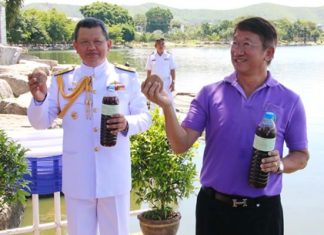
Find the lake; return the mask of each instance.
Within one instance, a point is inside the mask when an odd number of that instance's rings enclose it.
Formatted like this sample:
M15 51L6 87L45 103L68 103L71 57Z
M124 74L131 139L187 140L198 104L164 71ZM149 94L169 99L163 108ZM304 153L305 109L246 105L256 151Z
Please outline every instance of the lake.
M324 46L300 46L296 47L278 47L273 62L269 68L276 79L299 94L303 101L307 113L309 148L311 157L307 167L303 170L292 174L284 174L284 188L282 194L282 201L284 209L285 225L285 234L290 235L323 235L324 207L323 197L324 193L324 149L323 145L324 127L324 110L323 106L324 96ZM229 48L170 48L170 52L174 55L177 66L177 72L176 90L197 92L202 86L222 79L232 71ZM146 73L144 69L147 56L153 51L152 47L143 49L118 49L110 51L109 60L113 62L122 63L127 62L138 70L140 79L144 79ZM180 206L182 217L178 235L193 235L195 226L195 207L196 197L195 193L188 199L181 201ZM62 63L72 64L79 63L78 55L73 51L66 51L50 52L29 52L43 59L55 59ZM198 171L200 170L203 148L202 143L195 159ZM140 231L137 219L132 217L130 223L132 232Z

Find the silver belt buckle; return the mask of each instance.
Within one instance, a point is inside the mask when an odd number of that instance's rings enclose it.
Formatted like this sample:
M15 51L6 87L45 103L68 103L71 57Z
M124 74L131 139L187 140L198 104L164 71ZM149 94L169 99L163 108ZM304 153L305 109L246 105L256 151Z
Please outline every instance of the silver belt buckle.
M240 201L239 201L236 199L232 199L233 203L232 207L239 207L237 206L247 207L248 205L247 204L247 200L248 199L244 198Z

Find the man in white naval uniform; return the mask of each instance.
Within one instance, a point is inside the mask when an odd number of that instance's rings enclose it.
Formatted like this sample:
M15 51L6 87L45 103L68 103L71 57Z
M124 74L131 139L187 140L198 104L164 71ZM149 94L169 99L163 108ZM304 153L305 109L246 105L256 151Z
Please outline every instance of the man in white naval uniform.
M166 51L165 48L165 43L164 38L160 38L155 41L155 49L156 49L152 54L148 56L146 65L145 69L147 70L147 77L150 77L150 75L158 75L163 81L164 90L166 90L170 98L173 100L172 92L175 90L175 86L176 72L175 74L176 65L173 58L172 54Z
M63 119L62 125L64 130L63 143L63 190L65 197L67 211L68 235L95 235L98 227L101 235L129 235L128 221L129 217L131 181L130 143L129 136L144 131L151 125L151 118L147 109L146 100L140 90L137 74L126 67L119 68L107 62L107 55L112 44L103 22L94 18L85 18L78 23L75 29L74 40L74 46L82 61L81 65L70 71L53 76L50 86L47 90L46 81L39 79L33 74L29 76L29 84L33 99L28 110L28 116L31 123L36 129L48 128L54 119L60 114ZM112 83L117 83L123 85L125 89L116 92L119 99L119 114L114 115L113 119L107 122L107 128L116 128L117 144L112 147L104 147L100 145L100 130L102 98L107 94L107 86ZM88 84L79 95L75 95L71 106L64 113L60 113L71 100L67 96L79 88L84 88L79 84ZM88 83L82 83L86 78L91 79ZM61 77L63 82L59 84L57 77Z

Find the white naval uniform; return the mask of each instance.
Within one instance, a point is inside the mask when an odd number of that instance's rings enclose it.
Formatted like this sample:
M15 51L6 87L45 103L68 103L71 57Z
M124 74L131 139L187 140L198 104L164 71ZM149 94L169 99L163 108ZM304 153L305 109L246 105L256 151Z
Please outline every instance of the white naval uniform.
M164 88L168 93L171 98L172 98L172 94L170 90L170 86L172 82L171 75L171 70L176 69L176 65L173 58L172 54L166 51L164 51L162 55L159 55L156 50L150 55L149 54L147 61L145 69L150 70L152 75L157 75L161 78L163 79L164 84Z
M85 101L86 96L85 91L80 95L66 113L63 119L62 124L64 132L63 139L63 156L62 160L63 170L63 182L62 190L66 197L80 200L94 200L122 195L128 195L131 189L130 135L144 131L149 128L151 122L151 118L147 108L145 96L140 92L140 86L136 73L123 70L117 68L106 60L104 63L94 68L82 64L70 72L63 74L64 88L65 94L69 94L78 83L86 76L92 76L93 100L93 114L92 119L87 119ZM115 80L125 85L125 90L117 91L119 101L120 113L124 114L129 124L129 128L126 136L120 133L117 135L117 144L112 147L104 147L100 145L100 128L102 97L107 94L107 85ZM48 128L56 117L59 111L63 109L67 102L58 91L56 77L53 77L47 96L43 103L39 104L33 100L28 109L28 116L32 126L38 129ZM124 235L122 232L114 235ZM109 233L102 232L100 233L104 235Z

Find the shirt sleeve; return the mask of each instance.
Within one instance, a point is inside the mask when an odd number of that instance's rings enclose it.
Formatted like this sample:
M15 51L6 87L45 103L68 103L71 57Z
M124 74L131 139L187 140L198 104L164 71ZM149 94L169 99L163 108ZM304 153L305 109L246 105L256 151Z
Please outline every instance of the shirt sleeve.
M287 127L285 134L285 139L287 146L290 150L300 150L307 149L308 147L307 131L306 118L305 110L302 102L299 96L294 107L292 110Z
M128 124L128 130L126 134L127 135L133 135L144 131L148 129L152 122L150 113L149 113L147 105L147 101L145 97L142 93L140 89L140 84L136 74L134 74L134 76L129 78L130 80L130 102L129 104L130 114L125 116L127 120Z
M51 126L52 123L57 116L59 111L59 108L57 104L57 99L58 89L55 76L53 76L51 80L51 82L50 86L48 90L48 94L43 102L36 102L32 99L28 108L27 111L28 118L32 126L37 129L45 129Z
M176 69L176 64L174 59L172 55L170 55L170 70Z
M205 88L203 88L192 101L187 115L186 117L183 121L181 125L184 127L192 129L198 132L202 133L206 126L208 115L207 109L208 103L208 95L206 95L206 93Z

